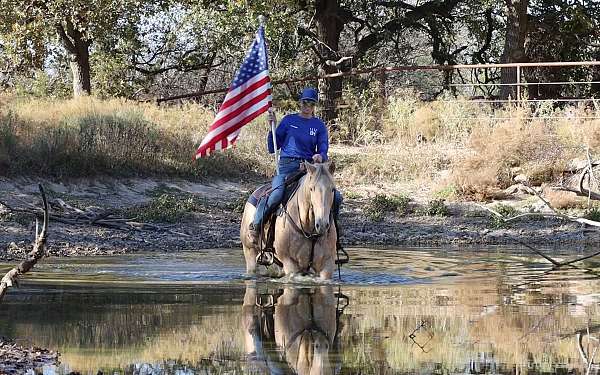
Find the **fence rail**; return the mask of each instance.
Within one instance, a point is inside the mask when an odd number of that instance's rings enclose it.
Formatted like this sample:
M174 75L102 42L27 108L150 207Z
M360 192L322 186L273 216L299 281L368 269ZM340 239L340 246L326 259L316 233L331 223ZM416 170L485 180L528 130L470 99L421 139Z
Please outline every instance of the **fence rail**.
M437 94L447 90L452 91L456 96L456 101L466 101L481 105L488 104L502 105L508 103L515 103L537 105L550 102L561 103L591 103L598 113L600 102L600 61L585 61L581 62L556 62L488 64L426 65L411 65L384 67L375 67L367 69L355 69L350 71L324 75L316 75L297 78L276 80L272 82L274 87L285 85L292 95L292 85L302 83L344 77L357 77L369 75L385 84L382 93L387 93L386 88L393 89L404 87L412 87L430 91L438 87ZM585 79L532 82L526 81L530 69L568 69L570 68L584 68L588 70ZM201 92L195 92L154 99L157 104L176 100L197 99L209 95L220 95L214 102L216 106L228 88L220 88ZM533 93L535 89L539 92L541 87L558 87L554 91L570 87L568 90L594 92L589 96L560 96L539 98ZM500 83L499 69L513 69L513 83ZM499 90L505 87L515 87L516 96L505 100L499 97ZM435 72L450 75L450 79L443 80L441 76L426 76ZM471 76L465 78L461 72L470 70ZM347 106L340 102L336 107L343 110ZM482 74L486 77L484 82L479 81ZM496 77L490 77L489 72L495 73Z

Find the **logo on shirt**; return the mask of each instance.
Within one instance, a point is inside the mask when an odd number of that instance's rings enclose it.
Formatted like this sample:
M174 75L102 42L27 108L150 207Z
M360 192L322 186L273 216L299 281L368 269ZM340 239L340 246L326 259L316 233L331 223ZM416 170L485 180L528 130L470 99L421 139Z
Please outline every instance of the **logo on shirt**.
M317 129L315 128L310 128L309 131L310 136L315 136L317 132Z

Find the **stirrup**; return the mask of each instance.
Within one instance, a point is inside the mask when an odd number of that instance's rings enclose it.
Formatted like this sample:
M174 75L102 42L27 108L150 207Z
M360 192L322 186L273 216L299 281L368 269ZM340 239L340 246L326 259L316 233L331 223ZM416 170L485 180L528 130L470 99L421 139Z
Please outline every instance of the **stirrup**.
M256 257L256 263L260 265L266 266L270 266L271 265L275 262L275 258L274 253L270 251L264 250L259 253Z
M275 254L275 250L272 248L262 250L257 256L256 259L257 264L265 266L269 266L273 264L275 264L279 266L279 267L283 267L283 263L277 258Z
M260 294L256 296L255 301L255 305L262 308L270 308L275 306L275 301L274 296L269 294L263 295L264 294Z

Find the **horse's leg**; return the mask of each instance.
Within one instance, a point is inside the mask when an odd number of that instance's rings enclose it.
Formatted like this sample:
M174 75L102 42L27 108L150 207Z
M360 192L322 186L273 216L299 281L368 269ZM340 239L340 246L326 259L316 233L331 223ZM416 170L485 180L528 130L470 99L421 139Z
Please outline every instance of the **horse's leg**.
M319 277L323 280L331 280L336 267L335 263L336 253L336 243L337 233L336 228L331 228L331 229L321 246L317 249L319 253L323 255L321 266L319 273Z
M300 269L297 263L293 260L288 257L282 259L283 267L285 275L289 275L299 273Z
M256 257L258 253L249 236L248 235L248 227L254 216L256 208L249 203L246 203L242 219L240 231L240 238L243 248L244 255L246 263L246 270L247 274L256 274Z
M279 304L284 305L290 305L290 306L298 304L299 290L295 288L285 288L283 294L279 297L278 302Z
M325 280L331 280L332 278L333 270L328 268L327 269L323 269L319 274L320 279Z
M249 276L256 273L256 253L253 248L243 245L243 249L246 263L246 272Z

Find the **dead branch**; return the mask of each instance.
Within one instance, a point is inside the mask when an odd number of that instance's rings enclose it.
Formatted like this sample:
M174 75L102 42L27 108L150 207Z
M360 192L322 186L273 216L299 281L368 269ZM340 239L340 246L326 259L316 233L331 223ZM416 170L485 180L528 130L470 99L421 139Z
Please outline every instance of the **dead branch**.
M55 208L55 211L61 211L50 214L49 218L53 221L70 225L92 225L112 229L127 231L159 231L166 232L180 236L189 236L188 234L168 229L168 226L163 226L135 221L135 218L131 218L115 217L115 210L105 210L101 212L95 212L89 209L83 210L75 207L67 203L60 199L54 199L49 202L50 206ZM45 213L39 208L34 206L27 202L22 202L25 207L19 208L11 207L6 203L0 202L4 206L12 213L22 213L37 216L41 216Z
M515 221L524 217L556 217L556 215L555 214L545 213L535 213L537 212L524 213L507 218L498 212L490 208L483 205L478 204L476 205L486 210L494 215L503 221L503 222L508 223L512 221Z
M490 212L504 222L508 222L527 216L557 217L563 219L593 226L597 228L600 227L600 222L593 221L588 219L574 217L560 213L534 189L526 185L525 185L553 212L553 214L535 213L527 213L514 216L515 217L506 218L498 212L488 207L481 205L477 205ZM542 257L551 263L557 268L569 265L600 255L600 251L568 261L562 262L557 261L531 246L517 239L516 242L525 247L526 247Z
M592 200L600 200L600 194L588 190L584 188L580 185L581 186L577 189L571 188L563 186L551 187L552 189L557 190L570 192L574 193L578 196L587 197Z
M49 216L47 199L42 184L38 185L42 197L43 207L43 225L41 231L39 231L39 223L36 218L36 234L33 249L28 255L28 258L22 262L16 267L7 272L0 282L0 302L1 302L8 288L16 284L19 276L28 272L34 267L37 262L45 253L45 245L47 240Z
M559 212L544 198L536 190L525 184L526 188L527 187L553 212L555 216L561 218L565 220L576 222L596 227L600 227L600 222L578 217L566 215Z
M526 247L542 257L547 260L554 265L558 267L562 266L561 265L561 263L548 256L544 254L540 251L525 243L521 241L517 240L515 241L525 247Z

